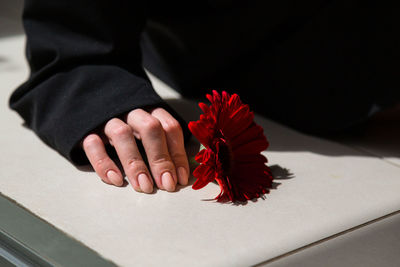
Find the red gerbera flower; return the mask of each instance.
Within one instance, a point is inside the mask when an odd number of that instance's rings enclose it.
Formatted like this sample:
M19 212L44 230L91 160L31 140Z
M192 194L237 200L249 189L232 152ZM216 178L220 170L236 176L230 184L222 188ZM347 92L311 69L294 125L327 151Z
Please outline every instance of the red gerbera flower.
M211 103L210 107L203 103L198 103L203 112L198 121L189 123L189 129L205 148L196 155L195 160L201 164L194 170L193 174L197 179L192 188L196 190L202 188L215 179L220 186L221 192L215 199L220 202L233 201L245 201L257 198L261 195L267 193L271 187L273 178L270 169L266 165L267 159L260 153L266 149L269 145L262 128L254 122L254 114L249 110L249 106L242 103L238 95L234 93L231 97L227 92L222 92L222 96L214 90L212 95L207 95L208 99Z

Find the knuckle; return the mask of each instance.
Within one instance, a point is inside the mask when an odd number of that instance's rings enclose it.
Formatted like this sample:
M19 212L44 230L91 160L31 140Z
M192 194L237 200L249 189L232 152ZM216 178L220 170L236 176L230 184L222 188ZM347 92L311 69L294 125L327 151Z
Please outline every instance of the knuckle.
M121 121L120 120L116 118L111 118L113 119L108 120L104 126L104 130L106 133L111 131L110 130L114 127L116 126L114 125L120 125Z
M178 121L174 120L170 120L165 123L165 125L164 130L168 133L177 133L181 131L181 127Z
M127 115L126 113L125 121L129 122L130 120L131 122L134 117L135 112L137 112L137 109L135 110L130 111Z
M116 127L111 130L111 136L114 137L118 137L123 136L132 135L132 130L130 126L126 124L124 124Z
M132 158L128 160L127 159L126 165L129 170L136 173L143 172L144 172L147 170L146 165L142 159L140 158Z
M127 114L127 118L130 119L134 118L136 115L144 112L144 110L140 108L137 108L131 111Z
M106 123L110 125L121 123L119 122L121 121L117 118L113 118L111 119Z
M186 153L178 152L173 152L171 156L173 157L175 161L187 161L187 157Z
M162 128L161 124L159 120L153 117L148 117L143 123L143 129L149 132L158 131L160 131Z
M168 163L172 163L171 160L170 156L167 154L159 154L155 156L151 159L151 163L157 165Z
M102 170L106 167L107 163L107 159L105 158L101 158L96 160L95 160L93 164L92 164L94 169L98 172L102 172L100 171Z
M101 138L97 135L95 134L91 134L89 135L84 139L83 143L83 147L86 148L91 147L91 146L99 144L101 142Z

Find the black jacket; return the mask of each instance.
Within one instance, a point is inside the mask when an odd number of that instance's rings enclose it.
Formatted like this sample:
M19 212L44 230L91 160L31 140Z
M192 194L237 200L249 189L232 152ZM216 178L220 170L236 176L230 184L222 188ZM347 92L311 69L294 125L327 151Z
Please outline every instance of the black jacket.
M188 132L184 121L179 118L154 91L143 69L143 64L154 73L186 96L203 96L207 89L223 89L239 92L244 100L259 112L298 129L313 132L340 130L355 124L368 117L373 109L399 100L396 70L386 67L398 62L398 35L387 25L395 25L396 9L384 9L373 1L321 0L299 1L290 0L278 1L253 0L249 1L222 0L210 1L56 0L26 0L23 17L27 40L27 57L31 70L30 78L12 94L10 101L11 108L17 111L42 140L76 164L88 163L79 145L83 137L110 119L139 107L164 106L179 119L187 136Z
M23 17L27 40L27 57L31 70L29 80L18 88L10 98L11 107L19 112L29 127L33 129L42 140L73 162L79 164L87 163L79 144L83 137L107 120L120 115L135 108L151 106L165 106L164 102L154 91L143 69L141 62L141 51L139 45L140 34L145 24L145 13L140 1L74 0L40 1L26 0Z

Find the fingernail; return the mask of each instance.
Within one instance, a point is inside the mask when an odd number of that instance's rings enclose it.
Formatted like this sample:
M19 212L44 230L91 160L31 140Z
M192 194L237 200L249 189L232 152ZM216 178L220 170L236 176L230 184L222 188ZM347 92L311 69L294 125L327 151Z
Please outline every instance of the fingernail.
M122 181L120 177L115 171L111 170L107 172L107 176L108 178L114 185L119 186L122 184Z
M185 168L183 167L179 167L178 169L179 183L182 185L186 185L188 182L188 174Z
M172 176L170 172L165 172L162 176L161 178L162 184L165 190L170 191L170 192L175 190L175 183Z
M142 191L145 193L152 193L153 191L153 186L149 178L146 174L142 173L138 175L138 182Z

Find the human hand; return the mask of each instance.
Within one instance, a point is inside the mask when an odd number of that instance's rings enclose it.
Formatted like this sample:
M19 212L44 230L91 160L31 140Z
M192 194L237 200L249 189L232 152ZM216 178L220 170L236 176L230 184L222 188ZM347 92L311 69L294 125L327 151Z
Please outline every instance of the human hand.
M106 152L105 145L108 141L114 147L116 151L129 182L136 191L148 193L153 192L154 180L158 188L169 191L174 191L177 183L184 185L188 184L189 168L187 156L185 151L183 133L178 121L174 118L165 110L161 108L156 108L148 112L142 109L137 109L133 110L126 115L124 120L113 118L107 122L100 133L92 133L86 136L82 143L83 148L92 166L98 175L105 183L117 186L123 185L123 177L121 172L117 166ZM142 141L150 169L148 169L144 161L136 143L135 138Z

